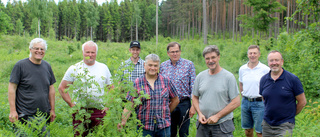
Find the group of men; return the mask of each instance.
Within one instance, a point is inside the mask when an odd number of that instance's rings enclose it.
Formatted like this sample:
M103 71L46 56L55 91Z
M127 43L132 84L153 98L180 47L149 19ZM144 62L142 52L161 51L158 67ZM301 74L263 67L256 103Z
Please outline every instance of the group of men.
M140 59L141 46L138 41L131 41L129 49L131 57L124 62L125 66L133 66L133 71L125 70L124 74L129 74L128 80L133 82L133 86L136 90L127 92L126 100L133 103L135 97L130 93L142 91L150 96L150 99L141 99L142 104L138 105L135 109L138 118L141 122L143 136L157 136L161 137L176 136L185 137L189 135L190 118L197 112L197 137L216 136L231 136L235 128L233 122L233 110L240 106L241 99L239 93L237 82L233 74L220 66L220 52L217 46L209 46L205 47L202 54L208 69L201 72L196 76L195 67L192 61L181 58L181 45L176 42L172 42L167 45L167 54L170 59L160 64L159 55L153 54L146 55L145 60ZM258 136L279 136L292 135L295 119L295 115L299 114L305 105L306 101L302 85L298 77L282 68L284 61L280 52L272 50L268 55L268 63L269 67L259 62L260 52L259 46L253 45L248 48L247 54L249 61L239 69L239 85L242 97L241 110L241 123L247 137L253 136L253 127ZM13 68L10 78L8 90L8 98L10 106L9 120L13 122L18 121L25 122L29 119L34 117L37 110L44 112L51 122L55 119L55 90L53 85L56 81L51 67L43 58L47 49L46 41L40 38L36 38L31 41L29 46L30 54L29 58L18 61ZM61 96L70 107L74 107L76 104L65 90L79 78L84 72L99 84L91 87L87 92L94 103L88 103L86 108L93 112L90 118L91 122L84 128L91 129L99 124L109 108L104 107L104 103L99 97L105 94L104 87L113 88L111 80L111 73L106 65L97 61L98 45L92 41L82 44L83 60L76 64L69 67L62 80L58 89ZM124 127L131 112L125 108L123 111L122 120L118 125L119 130ZM76 112L73 116L73 124L75 129L81 121L75 118ZM79 136L80 132L75 132L75 136ZM86 136L87 132L81 135Z

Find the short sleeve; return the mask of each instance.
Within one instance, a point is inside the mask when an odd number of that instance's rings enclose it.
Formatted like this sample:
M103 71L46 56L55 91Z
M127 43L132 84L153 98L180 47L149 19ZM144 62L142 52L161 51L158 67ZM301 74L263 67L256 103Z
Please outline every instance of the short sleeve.
M20 80L21 72L21 67L19 63L16 63L13 68L11 73L9 82L17 84L19 84Z
M169 92L170 98L174 98L174 97L178 96L178 95L177 91L175 87L171 81L171 80L168 79L168 83L170 91L169 89Z
M294 81L294 86L293 91L294 89L294 96L297 96L303 93L304 91L302 84L299 78L297 77L295 77L293 83Z
M199 91L199 75L198 75L195 80L192 92L192 94L196 96L200 96Z
M239 94L238 86L235 78L232 74L229 76L228 84L230 85L228 85L229 89L229 93L228 93L231 100L238 96Z
M64 76L62 80L69 81L70 82L74 82L75 80L75 76L73 75L72 77L72 74L76 74L74 73L75 71L75 66L73 65L69 67Z

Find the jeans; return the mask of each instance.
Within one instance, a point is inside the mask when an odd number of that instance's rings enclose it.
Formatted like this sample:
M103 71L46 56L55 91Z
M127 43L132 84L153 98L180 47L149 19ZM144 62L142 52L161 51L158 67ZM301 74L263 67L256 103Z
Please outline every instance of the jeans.
M143 131L143 137L149 136L154 137L170 137L170 127L165 127L167 128L160 129L156 127L154 131L152 131L144 129L143 129L142 133Z
M189 134L189 127L190 123L189 114L189 110L191 106L190 98L185 100L181 101L175 109L171 114L171 135L172 137L176 137L177 133L177 130L179 130L179 137L187 137Z
M250 129L254 127L255 127L255 131L258 133L262 133L262 126L261 126L263 118L264 112L264 106L263 101L253 101L251 102L249 101L245 98L242 99L241 110L241 125L243 129Z

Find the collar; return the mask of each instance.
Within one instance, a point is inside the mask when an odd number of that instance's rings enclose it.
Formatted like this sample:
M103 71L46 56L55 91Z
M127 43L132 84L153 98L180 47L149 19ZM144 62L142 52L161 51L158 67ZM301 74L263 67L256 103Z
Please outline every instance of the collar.
M258 64L252 69L260 68L262 63L259 61ZM249 63L248 61L245 66L246 66L247 69L250 69L248 65Z
M178 61L177 60L176 65L178 65L182 60L181 56ZM170 64L173 65L172 62L172 61L169 57Z
M287 72L284 68L282 68L283 70L282 74L280 76L276 81L282 79L284 79ZM268 74L268 77L269 79L274 81L271 77L271 69Z

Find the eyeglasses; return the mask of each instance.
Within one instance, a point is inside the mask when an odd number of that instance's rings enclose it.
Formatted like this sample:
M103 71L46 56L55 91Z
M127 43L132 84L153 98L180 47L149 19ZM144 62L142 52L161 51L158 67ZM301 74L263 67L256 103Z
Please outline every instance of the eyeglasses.
M32 47L33 50L37 50L44 51L46 50L43 48L36 47Z
M178 50L176 51L169 51L170 54L178 53L182 51Z

